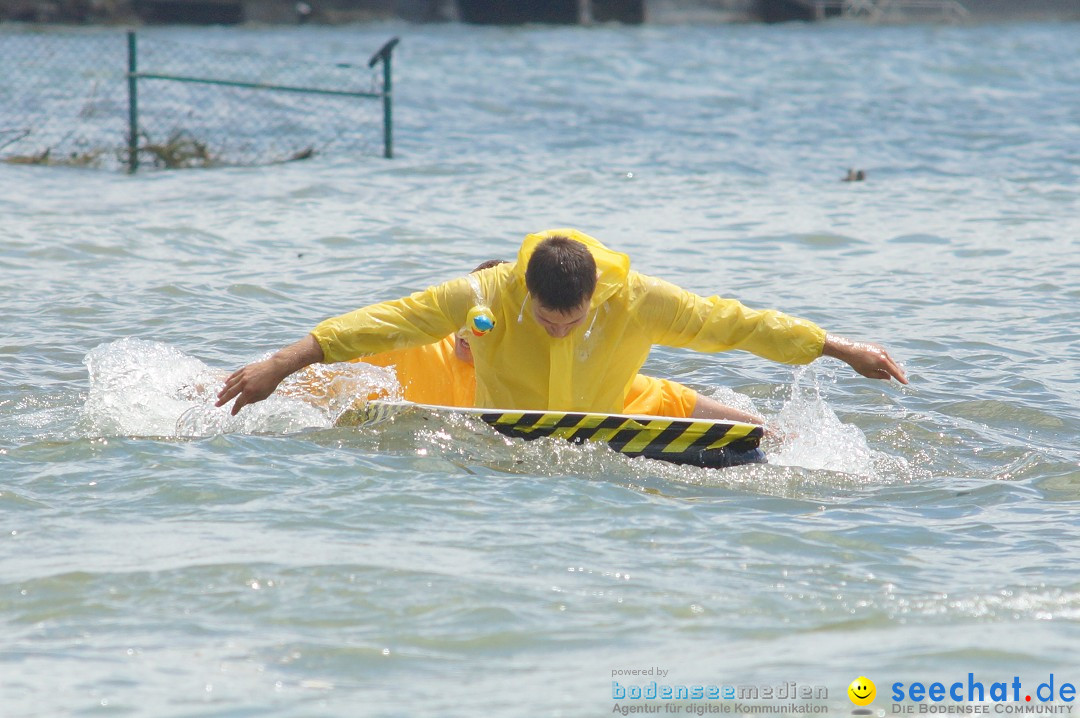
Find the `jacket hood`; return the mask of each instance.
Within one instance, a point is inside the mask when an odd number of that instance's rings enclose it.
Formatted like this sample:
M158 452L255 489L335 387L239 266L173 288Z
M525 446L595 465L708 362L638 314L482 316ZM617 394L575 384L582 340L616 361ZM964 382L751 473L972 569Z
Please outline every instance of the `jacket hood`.
M525 286L525 274L528 262L538 244L548 238L555 236L563 236L586 245L595 260L598 272L597 285L591 300L591 307L597 307L609 298L624 286L630 269L630 260L628 255L611 250L594 238L578 230L566 228L567 229L553 229L527 235L519 251L514 271L522 286Z

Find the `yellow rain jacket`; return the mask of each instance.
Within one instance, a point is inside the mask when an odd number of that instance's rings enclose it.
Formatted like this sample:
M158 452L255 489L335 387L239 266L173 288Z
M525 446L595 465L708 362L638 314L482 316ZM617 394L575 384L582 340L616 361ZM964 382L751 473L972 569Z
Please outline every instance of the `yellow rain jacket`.
M475 375L473 366L457 357L454 351L453 337L447 337L439 342L403 350L398 350L356 360L382 367L392 367L401 386L404 399L417 403L469 408L475 407ZM697 396L695 391L676 382L637 374L628 391L621 413L685 418L689 418L696 406Z
M470 336L476 371L476 406L493 408L620 412L631 383L654 343L712 353L740 348L774 361L794 364L807 363L821 355L826 332L815 324L771 310L755 311L732 299L696 296L668 282L631 271L628 256L612 251L588 235L570 228L527 235L515 263L504 264L459 278L397 300L372 305L320 323L312 332L324 352L324 361L333 362L436 342L464 327L471 307L486 304L495 320L495 328L481 337ZM587 246L597 262L598 280L586 321L565 338L552 338L532 317L532 302L525 285L525 268L536 245L549 236L566 236Z
M454 351L454 341L452 335L439 342L352 360L382 367L392 368L400 385L402 398L417 403L468 408L475 407L475 373L472 365L458 358ZM622 413L681 418L689 418L697 404L697 392L677 382L637 374L627 394ZM299 374L299 384L293 389L282 390L290 395L302 398L332 396L340 399L334 372L314 374L309 368ZM387 398L387 392L380 390L367 395L366 400Z

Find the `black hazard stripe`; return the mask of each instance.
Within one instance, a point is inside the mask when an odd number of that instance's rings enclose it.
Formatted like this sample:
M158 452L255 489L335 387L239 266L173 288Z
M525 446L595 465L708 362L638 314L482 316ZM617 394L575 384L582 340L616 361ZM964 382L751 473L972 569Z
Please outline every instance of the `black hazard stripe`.
M503 434L529 439L539 438L549 436L562 428L571 428L577 426L587 418L580 414L563 414L556 422L549 424L545 424L545 417L555 412L507 412L482 414L481 419ZM513 421L506 421L507 415L519 417Z
M569 414L563 414L555 423L545 424L545 418L550 414L545 412L527 413L522 417L522 421L517 424L517 429L531 432L538 437L549 436L559 429L577 426L582 420L581 415ZM525 425L526 420L532 423Z
M580 431L589 431L593 427L583 428L594 421L595 417L581 413L562 413L557 420L547 425L544 420L557 412L538 413L535 420L529 426L523 426L519 423L514 429L528 432L533 438L546 437L560 432L562 438L580 443L583 439L576 434ZM533 416L531 413L521 418L531 420ZM570 433L564 433L564 429L571 429Z
M586 441L590 440L598 433L602 431L610 431L622 427L626 420L618 417L609 417L602 420L597 426L580 430L574 437L575 441Z
M690 421L676 421L672 425L661 431L644 445L629 453L671 459L693 455L724 438L733 428L729 425L712 425L702 432ZM617 447L612 441L613 448L620 451L633 439L623 437L621 431Z
M552 426L552 430L563 428L576 428L588 420L588 415L577 413L568 413L561 418Z
M649 438L652 433L665 431L670 427L674 420L655 419L642 422L635 420L630 420L625 423L626 428L616 433L607 443L617 451L631 455L639 455L647 452L649 447L655 442L655 438ZM635 445L629 448L631 444Z
M729 425L713 425L703 433L701 437L694 441L689 448L700 449L706 448L715 442L722 439L728 434L732 427Z
M667 451L669 446L684 436L687 432L694 431L693 425L682 422L674 422L671 426L659 433L648 445L644 453L651 453ZM698 440L693 440L687 448L694 446ZM677 451L676 455L682 451Z
M553 432L558 429L570 428L575 429L563 438L567 440L576 443L581 443L583 440L578 435L584 425L590 421L590 417L586 414L575 413L573 414L568 414L557 422L553 428Z
M607 443L614 450L621 453L631 453L623 451L624 447L636 438L643 432L639 429L625 429L617 432Z
M661 419L641 420L611 415L596 422L596 416L578 412L561 413L556 421L545 425L545 418L559 413L554 412L526 411L522 412L494 412L482 414L481 419L503 434L528 440L550 436L561 430L574 429L560 437L576 443L593 440L600 434L602 441L615 451L629 455L643 455L671 459L688 456L721 442L713 449L721 449L729 445L737 445L747 440L756 444L754 432L747 436L723 440L733 428L730 424L712 424L698 434L700 424L692 420L676 419L665 421ZM630 451L625 448L633 443ZM657 424L664 424L661 430Z

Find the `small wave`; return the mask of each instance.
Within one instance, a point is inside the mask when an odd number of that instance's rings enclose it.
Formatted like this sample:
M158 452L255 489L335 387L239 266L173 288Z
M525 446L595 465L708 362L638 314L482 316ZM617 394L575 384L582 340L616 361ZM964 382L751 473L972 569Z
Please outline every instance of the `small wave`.
M969 595L953 596L944 593L923 597L897 597L891 602L890 613L893 617L944 615L992 621L1012 621L1022 619L1075 621L1080 619L1080 592L1056 587L1039 586L1006 588L993 593L977 593Z

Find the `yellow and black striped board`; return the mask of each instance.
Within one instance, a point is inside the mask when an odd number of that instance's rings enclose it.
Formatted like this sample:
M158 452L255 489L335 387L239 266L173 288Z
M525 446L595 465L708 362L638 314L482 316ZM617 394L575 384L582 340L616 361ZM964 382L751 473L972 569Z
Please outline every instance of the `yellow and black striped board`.
M372 400L356 413L360 425L386 421L406 412L422 412L456 414L479 418L502 434L527 440L548 437L561 438L575 443L600 442L620 453L631 457L642 456L674 463L708 467L721 467L765 461L758 446L764 430L760 425L735 422L618 414L461 408L378 400Z

